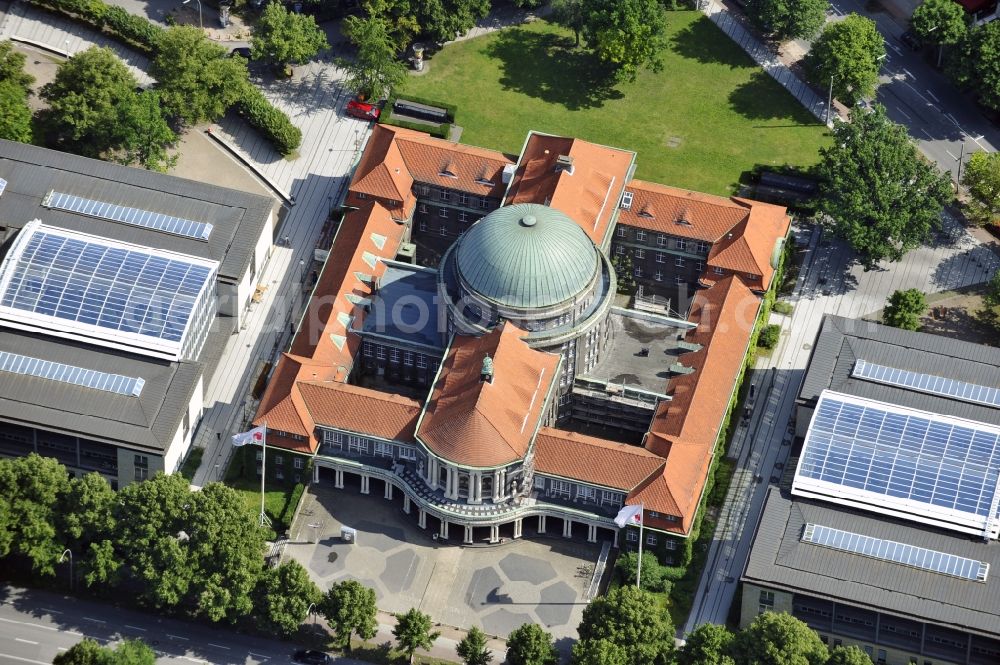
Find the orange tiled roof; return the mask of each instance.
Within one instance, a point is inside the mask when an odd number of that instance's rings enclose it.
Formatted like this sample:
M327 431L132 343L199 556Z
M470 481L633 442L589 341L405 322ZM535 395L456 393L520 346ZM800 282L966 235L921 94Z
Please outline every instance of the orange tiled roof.
M470 193L481 196L502 197L505 186L502 178L504 167L515 163L500 152L434 138L422 133L403 129L396 129L396 143L408 170L414 181Z
M385 439L412 442L421 408L420 402L398 395L338 382L299 382L298 387L306 407L317 425L323 425L360 433L370 434Z
M620 211L619 218L620 223L650 231L714 243L722 238L748 216L751 208L740 199L720 197L633 179L626 189L634 194L630 209Z
M743 275L751 287L760 290L767 290L775 270L770 264L777 240L787 235L790 225L790 220L784 207L737 198L735 200L750 207L750 215L731 233L732 237L725 238L713 247L706 263L709 268L717 266ZM750 279L746 275L759 275L759 279ZM706 276L711 280L711 273L706 270Z
M559 356L530 349L521 338L525 332L508 322L479 337L455 335L442 363L438 378L431 392L418 428L417 437L435 453L455 463L476 467L491 467L513 462L525 456L547 403L548 394L560 360ZM493 360L494 376L492 383L480 381L483 360L488 353Z
M412 193L413 180L407 169L395 140L395 132L386 126L376 125L373 130L348 189L345 205L362 208L368 198L376 198L398 219L408 219L416 200ZM358 194L362 194L367 198L361 198Z
M360 344L358 336L351 331L365 315L364 309L351 302L348 295L364 298L371 296L371 286L362 281L361 275L379 276L384 270L383 258L395 258L406 227L393 220L388 210L378 203L366 200L364 207L348 213L341 224L328 259L307 307L301 326L293 341L290 352L280 358L263 396L254 420L255 425L266 421L269 427L309 438L313 451L318 444L314 436L314 423L299 391L300 382L329 381L346 381Z
M530 132L504 203L535 203L547 205L560 210L580 225L598 246L602 246L610 230L610 225L635 158L634 152L604 146L577 139L547 135ZM573 173L556 170L556 160L561 154L573 158Z
M614 442L548 427L543 427L537 434L534 450L535 468L537 472L622 490L628 492L640 485L653 474L662 470L664 459L638 446Z

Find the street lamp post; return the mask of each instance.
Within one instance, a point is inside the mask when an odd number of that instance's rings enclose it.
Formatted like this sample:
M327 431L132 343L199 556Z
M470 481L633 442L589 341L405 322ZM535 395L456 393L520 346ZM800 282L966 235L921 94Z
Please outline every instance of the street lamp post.
M203 30L202 9L201 0L196 0L198 8L199 16L199 27ZM191 0L182 0L182 4L188 4Z
M73 569L73 555L71 550L67 548L64 550L59 559L59 563L62 563L68 555L69 559L70 569L70 587L73 591L75 579Z
M962 170L966 145L965 144L965 137L963 133L960 155L958 161L958 167L957 180L959 192L961 187L961 182Z

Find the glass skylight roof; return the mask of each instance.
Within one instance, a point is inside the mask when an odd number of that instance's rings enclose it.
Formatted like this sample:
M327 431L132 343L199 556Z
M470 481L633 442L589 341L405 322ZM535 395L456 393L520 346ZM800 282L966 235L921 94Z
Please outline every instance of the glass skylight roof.
M204 241L208 240L213 229L212 224L204 223L154 212L98 201L60 192L50 191L42 202L43 206L67 211L117 222L144 227L163 232Z
M821 394L808 430L793 485L793 494L820 498L966 533L997 538L999 526L996 518L1000 501L1000 428L967 420L906 408L828 391Z
M893 541L876 538L811 523L805 525L801 541L859 555L972 581L986 582L990 564L983 562Z
M920 392L929 393L973 403L996 407L1000 407L1000 388L989 387L942 377L883 366L860 359L855 362L852 372L853 377L905 388Z
M0 320L10 327L39 331L139 353L172 359L190 356L198 350L208 327L203 320L214 315L214 285L217 263L41 225L36 219L22 230L0 268ZM197 320L195 339L186 333L193 318Z
M21 355L0 351L0 371L32 376L129 396L140 396L145 383L144 379L107 373Z

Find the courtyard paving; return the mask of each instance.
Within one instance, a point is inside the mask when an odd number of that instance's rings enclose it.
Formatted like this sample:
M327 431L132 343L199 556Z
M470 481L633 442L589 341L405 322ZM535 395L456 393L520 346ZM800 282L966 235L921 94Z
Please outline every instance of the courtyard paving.
M414 606L429 614L439 623L465 629L478 625L488 634L503 637L525 622L542 624L557 639L574 637L586 603L584 598L599 551L597 547L558 539L514 540L492 547L461 547L453 540L445 545L431 539L433 529L423 530L416 525L416 508L411 516L402 513L400 500L387 501L379 494L359 495L356 489L335 490L313 486L306 495L299 515L292 527L285 555L304 565L321 589L349 577L375 589L379 608L388 612L404 612ZM342 524L358 530L357 542L351 545L339 538Z

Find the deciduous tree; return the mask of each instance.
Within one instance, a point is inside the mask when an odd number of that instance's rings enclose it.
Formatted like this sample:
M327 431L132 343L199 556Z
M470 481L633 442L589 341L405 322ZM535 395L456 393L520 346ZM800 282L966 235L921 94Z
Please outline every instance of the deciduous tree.
M919 330L920 324L920 319L927 307L925 296L919 289L909 289L907 290L897 290L891 294L883 311L882 319L885 325L913 331Z
M53 661L54 665L111 665L111 651L103 647L97 642L90 638L85 638L67 650L56 655Z
M192 26L175 26L168 29L159 40L157 53L151 65L150 73L157 81L162 103L170 115L190 124L218 120L241 96L244 86L248 85L248 76L245 59L229 58L225 49L209 41L201 30Z
M664 568L659 562L655 554L647 551L642 554L641 583L644 590L661 593L670 591L671 584L664 574ZM615 564L615 570L623 585L635 586L638 569L638 552L625 552L619 556Z
M810 82L826 91L832 77L834 97L851 107L859 100L872 97L876 89L881 62L885 55L884 39L871 19L852 14L843 20L827 24L820 35L813 43L804 63Z
M320 603L323 596L304 568L296 561L290 560L274 568L268 568L264 570L258 582L255 594L254 610L258 627L265 633L276 634L287 637L293 634L306 619L310 605Z
M28 97L24 90L16 81L8 80L0 80L0 138L26 143L31 142L33 134L32 129L32 113L27 101Z
M167 148L176 143L177 137L163 116L159 92L155 90L147 90L139 94L135 95L130 104L122 109L121 138L120 144L113 154L116 161L125 164L137 163L150 170L165 172L174 166L178 156L168 154Z
M703 624L687 635L684 646L678 650L676 657L676 665L733 665L733 660L730 651L734 636L725 626L713 624Z
M629 659L626 648L607 639L582 639L572 646L571 665L638 665Z
M74 552L79 570L88 586L98 582L104 583L113 580L119 565L112 541L116 526L114 512L117 496L106 479L100 473L92 472L81 477L70 479L68 490L60 499L57 526L62 542Z
M526 623L519 627L509 634L506 642L507 646L506 662L510 665L556 665L558 661L558 652L553 643L552 635L534 623Z
M488 665L493 659L493 655L487 646L487 639L485 633L477 627L473 626L468 631L461 641L457 644L456 651L457 655L462 658L464 665Z
M21 88L25 93L29 93L35 78L25 71L26 55L14 49L13 43L9 40L0 41L0 81L11 81Z
M871 665L872 659L863 651L854 644L848 647L838 646L832 650L825 665Z
M288 11L283 3L274 2L267 5L255 25L251 41L251 55L256 60L262 60L275 64L298 64L313 58L320 50L328 47L326 35L317 25L313 16Z
M632 585L615 589L605 596L594 599L584 610L578 632L581 642L594 642L606 640L624 649L627 662L632 665L648 665L668 660L673 648L673 627L667 614L661 610L653 595Z
M319 610L334 629L336 635L345 649L350 652L352 634L356 633L363 639L373 639L377 629L376 612L377 614L375 591L354 580L345 580L331 586L319 604Z
M344 85L365 98L376 99L389 95L392 89L401 83L406 77L406 66L397 58L395 45L388 20L382 16L370 15L366 17L350 16L344 20L343 31L357 48L357 52L353 60L341 60L340 65L346 70L347 76Z
M883 107L877 105L869 112L860 108L851 113L851 122L835 121L833 146L820 150L821 160L818 170L823 179L820 196L820 206L833 220L835 231L850 242L867 268L884 259L898 261L908 251L920 245L939 224L939 217L944 205L951 197L951 187L948 178L922 159L905 128L889 120Z
M551 10L550 18L556 23L570 29L574 32L576 46L580 46L580 36L587 18L587 0L553 0L550 4Z
M635 81L640 68L646 67L654 71L660 71L663 65L661 55L666 46L666 22L663 8L657 0L587 0L587 10L583 33L588 45L602 61L615 68L615 77L619 80Z
M800 38L811 39L820 31L826 19L827 0L749 0L746 10L749 16L759 27L781 40Z
M0 495L6 498L7 507L0 512L0 519L6 519L6 536L0 536L0 557L13 552L28 558L35 572L42 575L54 575L55 566L64 548L56 529L57 514L61 497L68 491L69 483L65 468L56 459L32 453L24 457L0 460Z
M435 640L440 636L440 632L431 630L432 626L431 617L415 608L411 609L403 614L396 615L397 624L393 629L393 634L401 651L407 655L408 662L412 663L414 653L419 649L428 650L432 647Z
M825 665L829 652L816 633L803 622L786 613L764 612L755 618L749 626L737 634L733 642L734 655L737 665Z
M1000 223L1000 153L977 152L970 157L963 174L962 184L968 188L969 200L966 205L966 214L968 218L978 224Z
M924 0L914 11L911 18L911 27L913 31L921 41L928 44L943 45L952 45L961 41L965 36L968 29L966 14L961 5L951 0Z

